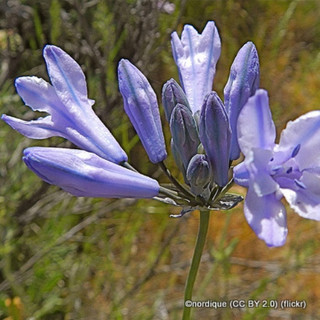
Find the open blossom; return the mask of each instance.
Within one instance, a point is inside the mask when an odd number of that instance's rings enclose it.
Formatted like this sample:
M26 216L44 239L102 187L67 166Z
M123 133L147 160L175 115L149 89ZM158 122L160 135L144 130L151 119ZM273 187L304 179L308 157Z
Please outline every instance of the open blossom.
M96 197L117 198L151 198L159 194L159 185L157 181L139 173L130 170L102 158L92 153L82 150L76 150L64 148L31 147L24 150L24 154L23 159L27 166L46 182L56 185L68 192L76 196Z
M200 35L192 25L185 25L180 40L176 32L172 33L172 37L171 44L175 61L178 68L180 81L190 104L191 108L194 113L200 109L202 105L204 97L211 92L214 77L216 69L216 64L220 56L221 50L221 43L218 31L213 21L209 21Z
M248 188L244 206L244 212L248 222L256 234L270 246L280 246L285 243L287 234L286 211L280 200L284 196L292 209L302 217L316 220L320 220L320 142L319 138L320 132L320 111L312 111L288 123L287 127L281 133L279 144L275 144L276 131L269 108L267 91L259 89L254 96L250 98L239 115L238 122L238 140L240 148L246 159L234 168L234 179L236 183Z
M6 115L2 115L2 119L13 128L29 138L36 139L43 139L54 136L64 137L82 149L93 152L106 159L116 163L120 163L127 160L127 155L109 131L93 111L92 106L95 101L88 99L85 76L80 67L70 56L61 49L55 46L47 45L44 49L43 53L50 78L51 84L42 79L35 77L21 77L15 80L16 89L18 93L27 106L31 107L35 111L42 111L51 115L35 120L25 121Z

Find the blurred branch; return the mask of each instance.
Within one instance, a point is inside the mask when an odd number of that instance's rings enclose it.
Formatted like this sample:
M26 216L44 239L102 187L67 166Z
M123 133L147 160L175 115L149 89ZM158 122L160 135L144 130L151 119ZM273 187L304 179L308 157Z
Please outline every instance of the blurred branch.
M19 270L10 275L10 281L4 280L0 285L0 292L7 291L10 287L11 280L16 283L20 283L30 276L29 272L35 263L36 263L47 254L55 247L60 245L69 240L76 234L91 224L96 222L101 218L105 216L105 214L113 211L114 210L123 210L129 206L134 204L138 200L134 199L123 199L119 200L115 200L110 204L103 211L99 211L85 219L73 227L67 232L58 238L51 247L44 248L31 257L28 261L21 266Z
M50 185L48 183L44 182L42 182L39 188L27 199L23 199L19 204L19 205L13 214L14 219L15 218L18 218L22 216L25 212L38 202L48 189Z
M134 294L148 281L156 274L155 270L159 264L160 261L166 250L173 239L177 234L180 227L181 227L182 223L186 221L186 219L182 219L179 221L177 221L175 226L171 232L162 244L157 256L147 272L139 279L136 282L132 287L124 296L120 298L119 303L122 304L126 299L130 297Z

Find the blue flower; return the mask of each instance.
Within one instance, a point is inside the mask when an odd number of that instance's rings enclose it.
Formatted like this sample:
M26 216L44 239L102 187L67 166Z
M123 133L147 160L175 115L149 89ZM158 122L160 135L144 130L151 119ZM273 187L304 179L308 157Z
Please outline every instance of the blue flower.
M75 196L117 198L151 198L158 195L160 186L157 181L139 173L130 170L100 157L93 153L82 150L76 150L64 148L31 147L24 150L24 154L23 159L27 166L41 178L48 183L56 185Z
M280 246L285 243L287 234L286 211L280 200L284 196L292 209L302 217L316 220L320 220L320 194L319 190L320 180L320 111L312 111L289 123L280 136L279 144L275 144L276 132L269 107L268 96L265 90L259 89L246 103L239 115L237 128L239 146L246 159L234 168L234 181L241 186L248 188L244 206L244 211L247 221L259 238L265 241L268 246Z
M144 75L132 64L128 60L122 59L119 63L118 72L119 88L124 100L124 108L140 139L148 155L151 162L158 163L164 160L167 156L162 128L157 99L156 95L150 84Z
M221 48L221 43L218 31L213 21L209 21L200 35L192 25L185 25L180 40L176 32L172 33L172 38L171 42L174 59L178 68L179 74L180 82L186 94L193 113L197 112L202 106L204 97L211 92L216 68L216 64L220 56Z
M35 111L41 111L49 113L51 115L35 120L29 121L25 121L6 115L2 115L2 119L13 128L29 138L36 139L43 139L54 136L64 137L82 149L92 152L110 161L117 163L127 161L127 155L109 131L96 115L91 107L95 101L88 99L85 76L80 67L70 56L61 49L55 46L47 45L44 49L43 55L45 60L52 85L44 80L36 77L21 77L15 80L16 90L27 106L31 107Z

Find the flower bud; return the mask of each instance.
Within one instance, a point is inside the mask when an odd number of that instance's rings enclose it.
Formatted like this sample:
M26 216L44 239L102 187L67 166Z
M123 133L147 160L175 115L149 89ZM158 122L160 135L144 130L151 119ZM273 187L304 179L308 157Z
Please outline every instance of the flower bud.
M221 100L215 92L212 92L206 96L200 115L199 132L200 140L202 143L206 153L212 172L214 180L220 187L226 185L228 181L229 160L231 133L227 113Z
M196 195L201 195L205 190L205 189L210 181L211 176L209 164L207 160L205 155L201 154L195 154L191 159L188 165L187 171L186 174L187 179L189 182L191 187L191 191Z
M225 107L229 118L232 135L230 156L230 160L236 160L240 155L240 149L238 144L237 131L237 124L239 113L248 100L255 92L259 87L259 58L255 47L252 42L247 42L239 51L231 67L229 79L224 89Z
M151 198L158 195L160 187L157 181L139 173L135 172L113 163L87 151L63 148L58 148L32 147L24 150L24 155L23 159L27 166L41 178L48 183L56 185L75 196L88 197L127 198Z
M132 64L128 60L122 59L119 63L118 72L119 84L119 88L124 100L124 108L132 123L146 151L151 162L156 163L163 161L167 156L161 122L157 100L155 93L145 76Z
M179 85L174 79L171 79L165 83L162 90L162 101L167 121L170 122L171 115L172 111L174 108L178 103L182 104L186 106L190 109L188 101L186 96L183 90Z
M175 108L173 109L170 122L170 127L174 144L179 155L181 159L185 169L186 169L190 160L197 152L198 147L200 143L197 129L196 124L193 118L191 110L185 106L181 104L177 104Z

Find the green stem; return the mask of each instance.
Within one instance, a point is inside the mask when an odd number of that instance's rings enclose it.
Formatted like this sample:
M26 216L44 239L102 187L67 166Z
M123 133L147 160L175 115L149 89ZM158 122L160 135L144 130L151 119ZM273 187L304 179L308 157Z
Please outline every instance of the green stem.
M163 171L170 180L177 188L180 191L186 196L187 196L187 198L191 200L194 199L194 195L190 192L178 181L173 177L168 169L165 165L163 161L159 163L158 164Z
M210 215L210 211L205 210L200 212L200 223L195 247L191 265L189 272L185 289L184 303L189 300L192 300L192 293L195 281L200 263L202 254L206 239L208 228ZM191 313L191 308L184 305L183 316L182 320L189 320Z

